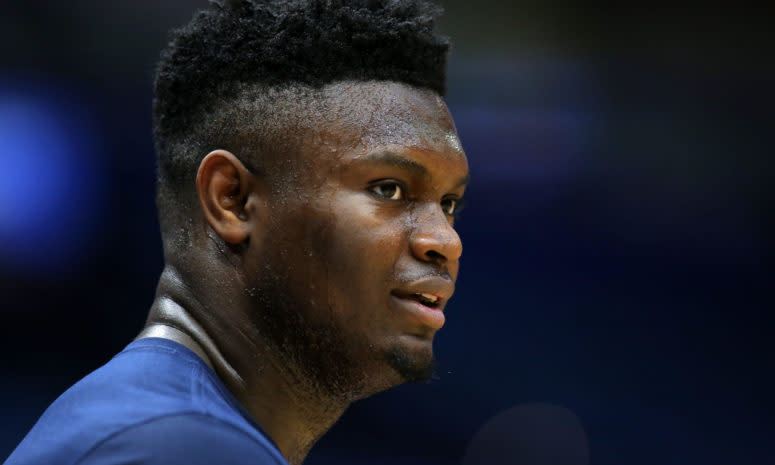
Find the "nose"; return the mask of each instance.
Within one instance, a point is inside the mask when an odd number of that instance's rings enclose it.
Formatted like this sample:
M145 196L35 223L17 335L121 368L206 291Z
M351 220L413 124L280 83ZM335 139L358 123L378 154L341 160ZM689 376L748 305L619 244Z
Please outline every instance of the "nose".
M430 261L442 263L455 262L459 259L462 253L462 243L458 234L449 222L439 205L433 205L423 209L423 212L416 216L416 224L410 237L410 246L412 254L421 261Z

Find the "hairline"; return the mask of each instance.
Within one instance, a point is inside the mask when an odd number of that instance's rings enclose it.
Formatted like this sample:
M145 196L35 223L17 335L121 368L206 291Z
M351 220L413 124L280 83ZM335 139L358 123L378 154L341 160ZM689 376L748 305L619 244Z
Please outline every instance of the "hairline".
M223 149L231 152L255 175L261 176L270 175L281 181L284 172L277 167L277 162L283 149L298 153L302 150L302 145L309 133L320 127L315 121L319 121L320 114L314 110L325 110L325 105L332 103L332 99L342 92L330 93L336 86L344 86L348 90L354 87L384 84L396 84L417 91L429 91L442 98L442 94L432 87L420 86L400 80L379 80L340 79L318 85L292 81L276 84L245 81L236 81L230 92L208 111L204 107L199 108L192 123L167 137L167 152L186 151L193 144L199 148L190 181L179 185L175 180L164 178L161 165L158 167L156 201L163 240L166 244L168 234L182 235L191 240L191 220L196 207L195 182L198 165L207 154L216 149ZM190 135L198 132L221 131L228 125L229 120L252 112L253 119L262 112L275 120L269 124L264 122L249 128L247 124L233 126L239 133L230 136L255 139L251 144L200 141L192 142ZM370 94L366 88L356 101L351 101L339 109L356 108L365 102ZM262 154L246 153L260 151L256 146L279 137L286 139L270 148L265 148ZM174 213L174 234L163 217ZM263 98L268 98L270 105L264 108L254 107ZM273 134L256 135L256 132L267 131ZM214 124L212 120L219 120L220 124ZM276 185L285 184L277 181Z

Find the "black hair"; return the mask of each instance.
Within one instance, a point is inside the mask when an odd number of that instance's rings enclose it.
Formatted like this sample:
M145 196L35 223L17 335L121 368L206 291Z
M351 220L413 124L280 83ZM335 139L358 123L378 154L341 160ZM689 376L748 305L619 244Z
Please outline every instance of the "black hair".
M282 129L274 108L288 107L288 100L301 100L313 90L337 81L396 81L444 94L446 57L449 46L447 39L433 34L434 22L441 10L436 4L420 0L213 0L209 8L198 12L187 25L174 31L168 47L162 52L155 81L154 134L158 156L160 216L164 216L169 197L193 182L198 164L210 149L219 148L231 149L249 168L258 169L255 153L261 158L266 138ZM248 150L253 152L249 161L242 144L248 132L254 144Z

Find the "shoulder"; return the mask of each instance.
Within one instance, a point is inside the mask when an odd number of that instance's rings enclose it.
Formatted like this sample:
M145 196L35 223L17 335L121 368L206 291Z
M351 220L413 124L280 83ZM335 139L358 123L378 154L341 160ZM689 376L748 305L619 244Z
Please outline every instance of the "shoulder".
M209 415L197 413L187 413L156 418L120 431L110 436L96 445L79 460L76 465L113 465L126 464L149 465L173 465L177 464L196 465L209 465L215 463L227 465L287 465L274 445L265 438L260 439L232 424Z

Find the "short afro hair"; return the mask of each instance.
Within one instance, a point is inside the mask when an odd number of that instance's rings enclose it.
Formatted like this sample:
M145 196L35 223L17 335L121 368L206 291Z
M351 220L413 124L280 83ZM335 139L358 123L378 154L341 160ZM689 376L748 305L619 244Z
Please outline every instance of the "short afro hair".
M222 148L232 151L253 171L261 171L262 160L278 150L277 134L288 133L288 119L300 118L314 106L315 90L339 81L394 81L432 90L444 96L446 59L449 43L447 39L433 34L434 22L442 10L436 4L420 0L212 0L209 8L198 12L187 25L174 31L157 67L154 90L154 135L158 157L158 202L162 232L173 226L180 232L184 203L180 197L182 192L192 188L199 163L210 150Z

